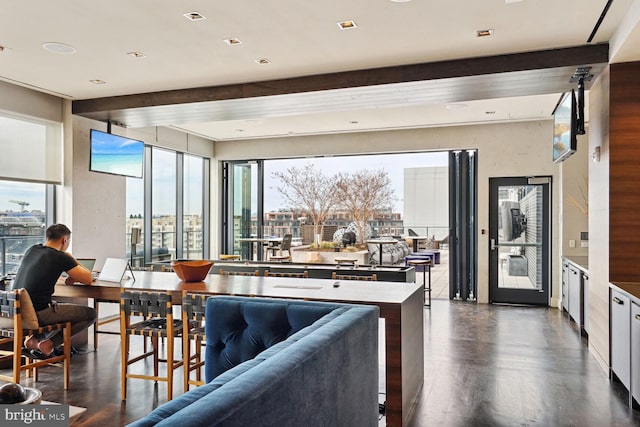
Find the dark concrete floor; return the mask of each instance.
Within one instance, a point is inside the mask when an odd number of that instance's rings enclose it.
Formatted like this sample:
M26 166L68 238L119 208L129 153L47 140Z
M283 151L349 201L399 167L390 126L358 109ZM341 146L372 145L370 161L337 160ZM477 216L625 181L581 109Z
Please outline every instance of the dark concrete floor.
M424 386L420 395L411 427L436 426L574 426L587 427L640 425L640 411L626 407L627 394L619 384L610 382L587 348L587 341L559 310L551 308L513 307L434 300L431 309L425 309L425 363ZM99 351L72 357L71 390L62 390L62 368L53 366L42 369L37 387L42 390L44 399L88 408L71 426L119 426L138 419L166 400L166 384L154 385L152 381L129 380L129 399L125 404L120 401L119 336L101 334ZM181 369L177 369L174 397L182 392ZM34 385L29 378L24 384Z
M640 411L627 408L628 396L620 384L611 382L588 350L586 338L580 337L577 328L559 310L552 308L516 307L441 301L434 301L431 309L425 310L425 375L424 385L415 413L413 427L430 426L633 426L640 425Z

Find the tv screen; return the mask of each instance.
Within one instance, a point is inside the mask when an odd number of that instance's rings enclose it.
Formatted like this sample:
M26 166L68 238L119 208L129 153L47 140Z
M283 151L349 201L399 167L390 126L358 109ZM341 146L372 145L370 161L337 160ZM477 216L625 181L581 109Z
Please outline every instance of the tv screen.
M142 178L143 170L144 142L131 139L120 136L91 129L90 138L90 170L96 172L106 173L138 178Z
M554 113L553 155L553 161L556 163L563 161L575 152L577 148L577 130L576 99L574 89L571 92L567 93L561 102L557 107Z

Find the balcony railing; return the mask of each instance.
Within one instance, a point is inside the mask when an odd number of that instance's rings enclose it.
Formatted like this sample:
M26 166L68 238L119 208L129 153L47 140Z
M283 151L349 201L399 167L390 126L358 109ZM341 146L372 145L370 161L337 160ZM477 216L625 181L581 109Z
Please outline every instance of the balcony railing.
M44 242L44 234L40 235L30 235L0 236L0 272L3 276L16 273L24 255L27 249L32 246Z
M152 243L152 261L165 260L165 258L176 259L176 231L155 231L151 233ZM192 230L183 232L183 252L181 258L188 259L200 259L203 255L203 233L199 230ZM145 237L142 233L140 243L137 245L136 254L133 261L138 260L135 264L138 266L142 265L143 253L143 244ZM127 257L130 257L131 249L131 233L126 233L126 249Z

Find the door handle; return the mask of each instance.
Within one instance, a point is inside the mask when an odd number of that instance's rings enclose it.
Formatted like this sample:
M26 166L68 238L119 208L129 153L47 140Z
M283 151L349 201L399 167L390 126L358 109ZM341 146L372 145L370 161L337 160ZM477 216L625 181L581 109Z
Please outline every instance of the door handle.
M490 239L490 250L496 250L496 246L495 239L491 238L493 239Z
M613 297L613 302L615 302L615 303L620 305L624 305L624 301L622 300L617 297Z

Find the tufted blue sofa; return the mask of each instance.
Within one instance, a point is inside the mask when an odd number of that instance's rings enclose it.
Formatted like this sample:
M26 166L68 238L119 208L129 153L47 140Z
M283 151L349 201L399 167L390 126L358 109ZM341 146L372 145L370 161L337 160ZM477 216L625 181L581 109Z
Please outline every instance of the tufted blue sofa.
M288 300L235 297L212 297L207 301L205 330L207 342L205 357L205 385L196 388L159 407L130 426L233 426L272 427L327 426L378 426L378 307Z

